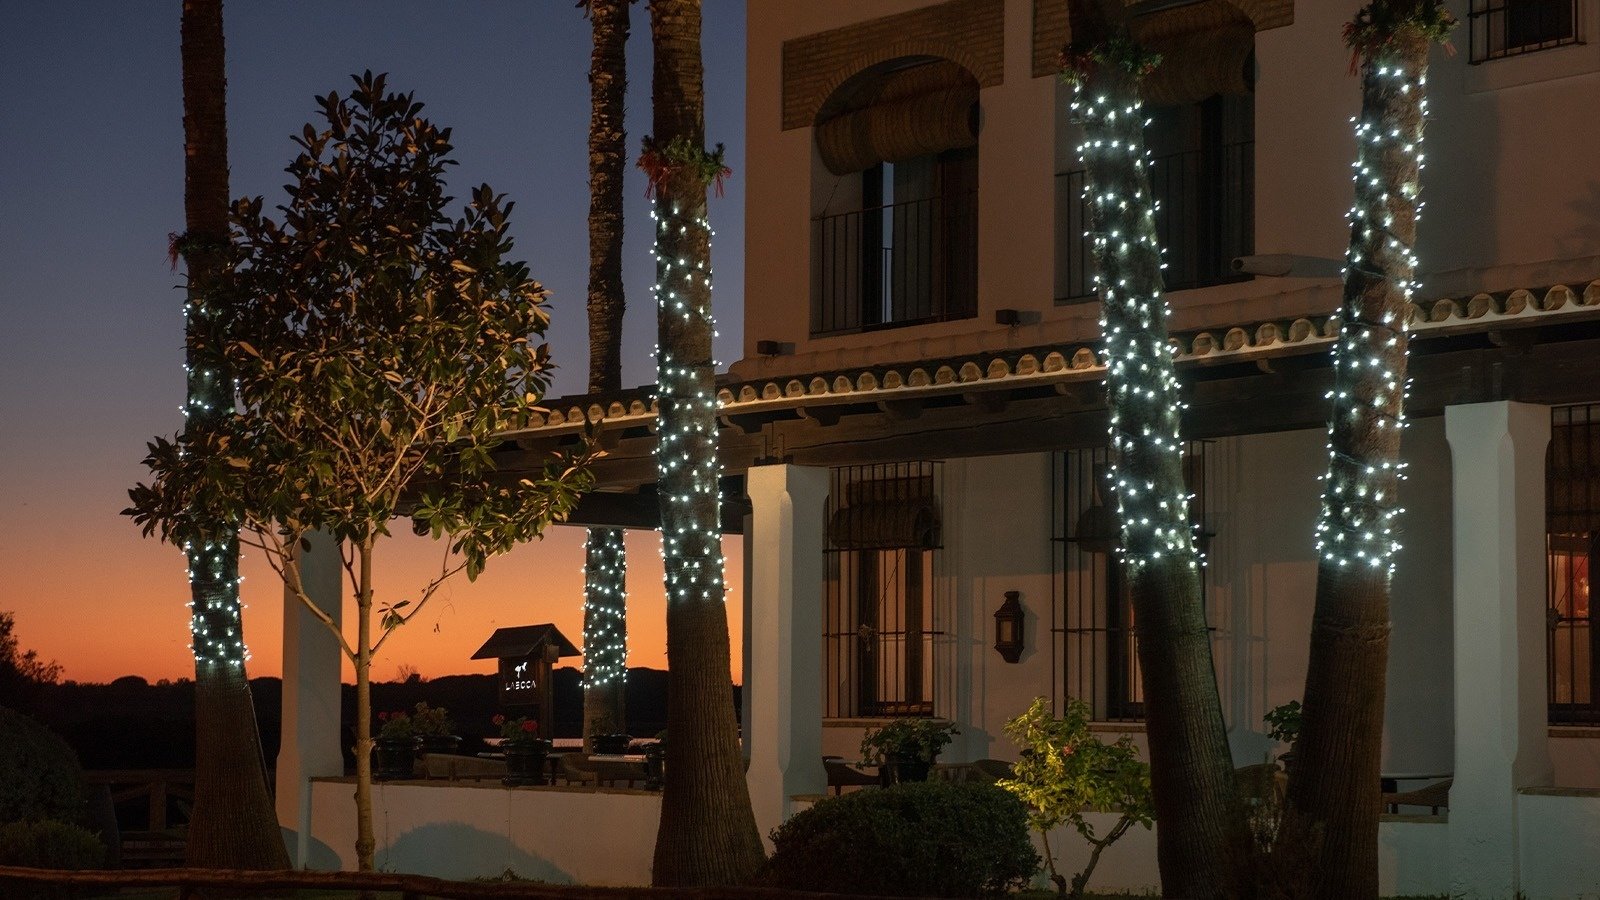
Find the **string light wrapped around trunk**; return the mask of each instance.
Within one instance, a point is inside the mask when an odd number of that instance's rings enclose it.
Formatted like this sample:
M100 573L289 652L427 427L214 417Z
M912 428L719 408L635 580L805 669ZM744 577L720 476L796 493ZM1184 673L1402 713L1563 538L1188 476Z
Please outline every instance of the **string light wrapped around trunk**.
M597 688L626 679L626 591L625 582L626 562L623 538L620 529L589 529L585 546L584 687Z

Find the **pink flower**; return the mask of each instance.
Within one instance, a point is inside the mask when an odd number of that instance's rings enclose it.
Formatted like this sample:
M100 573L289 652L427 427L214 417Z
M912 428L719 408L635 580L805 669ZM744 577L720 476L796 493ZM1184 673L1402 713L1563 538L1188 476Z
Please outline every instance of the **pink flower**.
M522 722L522 730L526 733L537 733L537 722L530 720Z
M390 714L387 712L379 712L378 717L379 721L387 721Z
M493 724L498 726L504 724L505 720L504 715L496 714L492 719Z

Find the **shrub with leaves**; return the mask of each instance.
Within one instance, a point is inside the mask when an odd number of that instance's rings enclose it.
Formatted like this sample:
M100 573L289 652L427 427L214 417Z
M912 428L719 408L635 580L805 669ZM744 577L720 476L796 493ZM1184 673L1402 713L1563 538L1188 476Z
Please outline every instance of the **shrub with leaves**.
M771 833L775 848L764 875L765 882L792 890L895 896L964 897L1001 893L1021 884L1038 869L1039 859L1027 835L1027 812L1014 796L989 784L931 782L902 784L827 798L787 820Z
M996 783L1019 798L1029 810L1028 822L1041 836L1045 850L1045 861L1058 891L1080 898L1102 852L1135 825L1150 827L1154 816L1148 764L1140 760L1137 748L1127 736L1107 745L1088 729L1092 711L1086 703L1069 698L1063 718L1053 716L1048 699L1039 696L1026 712L1006 724L1005 731L1022 749L1021 758L1013 766L1013 777ZM1093 848L1087 865L1070 882L1057 871L1047 834L1063 824L1071 824ZM1101 836L1087 817L1088 812L1121 813L1121 818Z
M43 725L20 713L0 706L0 822L43 820L77 821L83 816L85 807L80 785L82 776L77 756L66 742Z
M0 826L0 866L8 866L68 870L95 869L105 864L106 849L99 837L82 827L57 821L46 820L8 823ZM84 895L84 889L9 879L0 879L0 895L13 900L61 900Z
M216 428L153 441L146 461L154 480L130 490L134 520L173 543L209 542L219 522L265 556L294 596L335 635L356 671L357 855L361 870L372 870L374 841L370 818L370 661L394 630L413 620L445 581L461 570L473 580L489 560L563 520L590 481L582 454L549 458L539 474L515 479L496 471L504 431L525 425L548 385L547 325L546 292L523 262L510 259L509 203L486 184L473 189L459 217L452 215L443 175L451 160L450 130L428 121L412 95L389 92L383 76L368 72L348 95L318 97L322 125L307 124L295 140L301 151L291 164L280 221L264 214L261 197L235 203L226 262L193 340L219 351L237 383L237 409ZM374 552L397 516L409 516L411 528L446 540L438 574L413 595L379 603L373 588ZM314 530L341 540L357 611L353 641L306 592L296 560Z

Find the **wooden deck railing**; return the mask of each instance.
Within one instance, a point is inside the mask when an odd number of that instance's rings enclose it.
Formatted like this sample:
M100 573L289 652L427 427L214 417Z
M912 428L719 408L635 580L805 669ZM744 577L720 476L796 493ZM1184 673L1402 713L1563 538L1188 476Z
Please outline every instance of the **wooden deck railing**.
M251 871L196 869L152 869L137 871L90 870L73 872L32 868L0 866L0 890L13 879L26 882L114 889L128 888L177 887L183 900L208 889L226 888L230 896L248 896L259 893L299 889L347 891L378 891L400 893L405 900L499 898L503 900L575 900L579 898L631 898L701 900L817 900L843 896L754 887L697 888L595 887L579 885L556 885L528 882L463 882L418 875L372 872Z
M123 866L182 863L187 841L181 829L187 825L186 818L171 815L173 802L192 805L194 798L194 774L192 770L151 769L147 770L93 770L82 773L85 785L103 785L109 792L112 805L117 811L118 828L121 840L119 860ZM142 817L128 809L128 803L142 800Z

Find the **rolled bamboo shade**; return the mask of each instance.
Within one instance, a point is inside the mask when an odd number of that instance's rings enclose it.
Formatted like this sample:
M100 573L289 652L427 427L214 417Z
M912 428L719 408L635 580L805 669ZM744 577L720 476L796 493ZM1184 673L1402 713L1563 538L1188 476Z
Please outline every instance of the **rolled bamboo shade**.
M1144 102L1152 107L1195 103L1215 94L1249 94L1253 88L1253 53L1256 28L1249 18L1228 0L1206 0L1200 3L1172 8L1136 20L1131 27L1135 40L1162 56L1162 63L1141 84Z
M821 159L832 174L842 175L860 171L882 162L898 162L920 156L976 145L978 84L971 74L954 62L942 60L879 73L867 73L841 87L820 112L815 136Z

